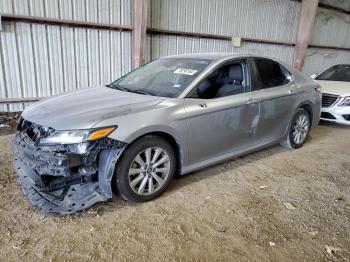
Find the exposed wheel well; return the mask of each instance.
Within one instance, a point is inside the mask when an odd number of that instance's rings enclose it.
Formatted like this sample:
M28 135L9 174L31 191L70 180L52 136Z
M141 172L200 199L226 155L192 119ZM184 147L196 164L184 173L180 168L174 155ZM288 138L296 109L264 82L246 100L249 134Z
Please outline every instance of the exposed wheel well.
M171 146L174 149L176 157L176 168L177 174L180 174L183 161L183 153L180 146L177 142L175 138L171 135L167 133L159 131L155 131L157 132L151 132L143 135L134 140L132 143L137 140L143 137L148 136L157 136L161 137L167 141Z
M310 118L310 122L312 126L313 120L313 114L312 107L310 105L306 104L302 105L299 107L305 109L308 113Z

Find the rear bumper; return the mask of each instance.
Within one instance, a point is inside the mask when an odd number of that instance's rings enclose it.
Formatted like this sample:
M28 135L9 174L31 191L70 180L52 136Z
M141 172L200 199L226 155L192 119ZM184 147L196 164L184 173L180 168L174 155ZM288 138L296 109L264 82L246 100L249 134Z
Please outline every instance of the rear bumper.
M62 215L74 213L78 211L89 207L98 202L107 200L112 197L111 182L117 160L125 147L102 147L98 144L94 145L91 149L95 155L86 159L87 154L77 155L70 152L61 153L42 151L41 149L30 143L18 133L13 140L14 164L17 175L17 181L23 193L28 199L31 204L45 213L58 214Z

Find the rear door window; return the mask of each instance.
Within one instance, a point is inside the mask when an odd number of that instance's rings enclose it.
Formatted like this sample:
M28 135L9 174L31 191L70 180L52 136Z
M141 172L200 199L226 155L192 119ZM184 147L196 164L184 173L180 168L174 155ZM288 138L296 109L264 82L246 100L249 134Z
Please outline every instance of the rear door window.
M254 91L262 89L275 87L287 84L291 81L291 75L289 71L282 66L277 62L269 59L263 58L255 58L255 71L256 83L252 87L252 91Z

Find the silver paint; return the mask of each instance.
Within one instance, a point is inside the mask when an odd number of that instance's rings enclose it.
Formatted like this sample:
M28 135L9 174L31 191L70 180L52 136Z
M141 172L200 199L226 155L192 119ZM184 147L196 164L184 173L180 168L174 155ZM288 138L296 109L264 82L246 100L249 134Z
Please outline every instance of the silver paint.
M115 125L119 126L109 137L113 139L127 143L131 143L136 139L146 134L155 132L167 134L175 140L179 148L179 156L181 165L179 169L182 174L222 161L228 158L250 152L282 141L286 135L294 113L301 106L307 106L312 109L312 126L318 123L320 112L320 94L314 90L317 85L314 81L282 62L279 62L292 73L293 77L292 81L286 85L248 93L213 99L190 99L185 96L216 67L225 62L244 57L250 57L250 55L204 54L177 55L176 57L181 58L192 57L213 59L212 63L190 84L178 98L169 98L150 96L119 91L107 88L86 89L65 94L40 102L26 109L23 114L23 118L35 123L62 130L95 128Z

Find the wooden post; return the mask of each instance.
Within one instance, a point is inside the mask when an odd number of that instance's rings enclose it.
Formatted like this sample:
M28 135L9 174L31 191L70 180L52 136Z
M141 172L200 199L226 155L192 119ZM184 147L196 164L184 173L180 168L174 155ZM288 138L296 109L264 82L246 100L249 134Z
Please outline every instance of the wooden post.
M145 60L145 52L146 36L147 18L147 14L148 0L133 0L133 23L132 40L133 48L132 46L133 64L133 68L136 68L144 64Z
M309 42L315 18L319 0L302 0L302 4L300 18L299 22L297 38L294 53L293 67L300 71L302 70L304 64L304 60Z

